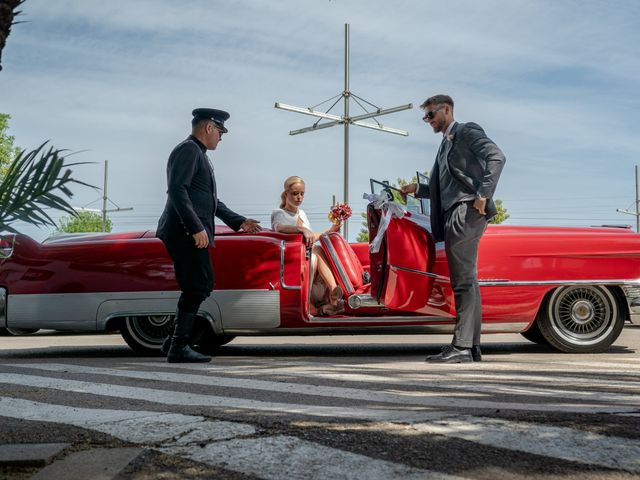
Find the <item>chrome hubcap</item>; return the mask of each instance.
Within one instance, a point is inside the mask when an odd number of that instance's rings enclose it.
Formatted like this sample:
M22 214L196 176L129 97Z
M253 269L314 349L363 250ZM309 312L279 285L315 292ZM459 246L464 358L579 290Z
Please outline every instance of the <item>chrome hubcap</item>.
M571 286L558 289L552 296L549 307L552 324L557 334L574 344L590 345L599 341L609 333L613 327L618 314L615 300L609 291L601 287L587 286Z
M595 309L592 303L585 300L579 300L573 304L571 311L571 316L573 321L578 324L585 324L592 320L595 313Z
M127 327L132 336L142 345L152 348L156 348L160 346L168 335L173 332L174 319L174 315L149 315L147 316L129 317L126 319Z

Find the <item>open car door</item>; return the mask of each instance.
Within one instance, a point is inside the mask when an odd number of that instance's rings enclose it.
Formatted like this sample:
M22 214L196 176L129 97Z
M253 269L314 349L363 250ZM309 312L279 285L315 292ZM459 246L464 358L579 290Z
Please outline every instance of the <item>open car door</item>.
M386 192L388 200L403 204L407 212L403 218L388 214L388 205L377 208L371 203L368 207L368 221L370 241L374 240L382 229L384 231L378 250L370 253L372 279L371 284L371 295L390 309L418 313L439 315L442 311L429 305L436 276L432 273L435 257L435 244L430 233L430 218L423 213L423 204L413 196L407 194L405 202L399 189L382 182L371 180L372 193L377 194Z

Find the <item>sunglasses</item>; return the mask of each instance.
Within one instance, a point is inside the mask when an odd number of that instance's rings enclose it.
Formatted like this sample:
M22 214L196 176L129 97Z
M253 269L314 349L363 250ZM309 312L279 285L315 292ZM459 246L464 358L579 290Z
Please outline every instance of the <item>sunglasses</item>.
M436 113L444 108L443 106L437 108L432 110L426 111L424 117L423 116L423 121L427 122L427 123L435 117Z
M216 130L218 130L219 134L219 135L221 138L224 133L223 131L214 121L213 125Z

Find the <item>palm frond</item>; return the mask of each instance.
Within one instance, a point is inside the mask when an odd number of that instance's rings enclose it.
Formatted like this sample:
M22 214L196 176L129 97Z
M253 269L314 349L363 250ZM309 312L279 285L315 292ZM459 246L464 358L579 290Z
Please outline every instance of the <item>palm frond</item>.
M45 142L36 149L28 152L21 150L10 166L5 177L0 182L0 231L16 231L10 224L19 221L36 226L56 226L55 222L44 209L58 210L74 216L76 212L64 197L71 199L73 195L69 187L73 184L95 187L72 177L72 172L68 167L72 165L78 165L90 162L79 162L71 164L65 164L65 150L54 149Z
M2 51L5 47L6 41L11 31L12 26L23 22L16 22L15 18L23 12L16 10L25 0L0 0L0 70L2 70L1 57L2 59Z

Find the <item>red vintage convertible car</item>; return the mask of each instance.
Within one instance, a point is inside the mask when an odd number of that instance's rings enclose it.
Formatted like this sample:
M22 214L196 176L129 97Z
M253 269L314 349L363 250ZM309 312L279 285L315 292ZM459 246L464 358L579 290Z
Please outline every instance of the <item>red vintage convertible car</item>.
M368 243L349 244L338 234L325 235L320 242L345 293L345 312L329 318L309 314L310 258L300 235L265 231L253 235L235 233L226 228L217 228L216 247L209 250L217 275L213 294L203 303L199 314L200 328L192 343L202 350L211 350L241 335L279 335L415 333L450 333L455 325L455 310L443 245L434 242L428 230L428 217L410 206L407 216L389 216L389 203L368 206L369 237L378 241L379 250L371 254ZM626 320L640 321L640 236L629 229L609 227L575 228L490 225L479 246L479 275L483 304L483 333L519 332L531 341L549 344L563 352L604 352L618 337ZM7 234L0 236L0 328L102 331L120 330L127 343L139 353L157 353L165 336L170 332L179 293L169 256L152 230L140 232L67 236L39 243L24 235Z

